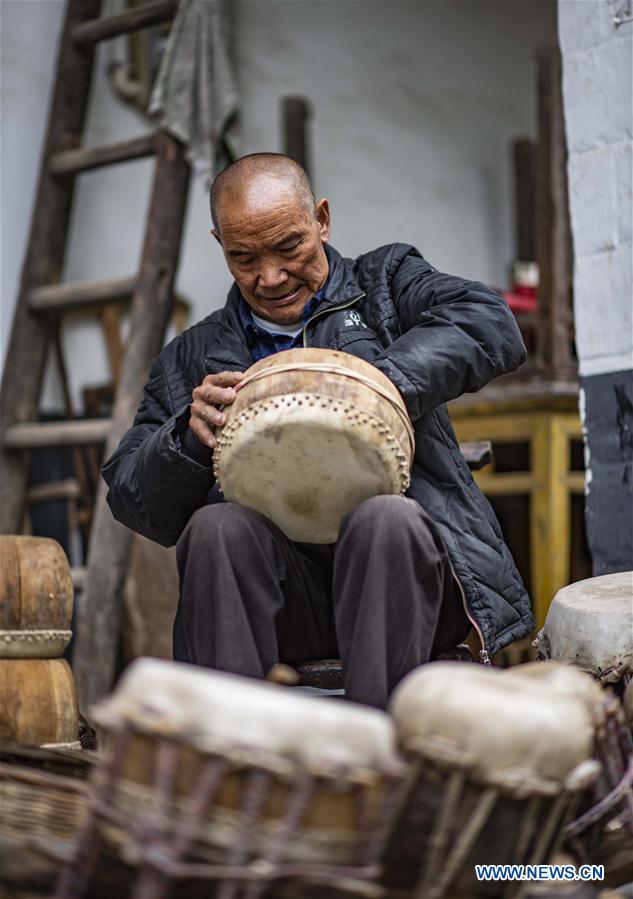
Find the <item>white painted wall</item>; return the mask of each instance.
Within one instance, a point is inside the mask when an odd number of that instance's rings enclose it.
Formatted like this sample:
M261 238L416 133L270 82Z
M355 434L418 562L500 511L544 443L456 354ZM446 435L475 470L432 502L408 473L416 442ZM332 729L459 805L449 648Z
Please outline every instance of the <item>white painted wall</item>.
M21 0L0 0L0 236L0 359L4 359L20 277L22 261L27 239L38 174L44 124L46 120L50 96L51 74L55 64L57 42L62 20L63 3L36 0L26 3Z
M290 94L309 96L313 106L312 153L315 190L331 200L334 218L332 243L349 256L396 239L416 244L437 267L504 286L513 256L513 198L509 144L514 136L535 134L534 49L555 42L555 0L442 0L438 2L390 0L236 0L238 72L242 91L243 152L281 149L280 97ZM2 151L2 348L4 352L30 214L56 40L63 0L0 0L2 41L16 52L2 53L3 106ZM152 165L144 161L84 175L79 182L65 275L66 280L122 277L136 270ZM222 305L229 282L219 249L209 235L207 204L202 186L192 185L178 289L193 302L192 321ZM142 118L113 98L104 69L116 47L101 47L85 143L121 140L141 133L148 127ZM82 386L103 381L106 375L105 350L92 316L70 319L64 334L76 403ZM49 371L45 404L55 407L60 397Z
M536 46L556 45L555 9L550 3L517 0L417 2L365 2L361 0L278 0L274 3L246 1L239 4L240 68L242 74L244 125L247 148L277 149L280 129L277 99L280 93L307 95L313 103L313 172L316 191L331 198L334 214L333 244L348 256L394 240L415 243L438 268L504 285L514 252L512 174L509 144L516 135L535 135L535 73L533 56Z
M633 365L633 257L632 234L633 202L632 194L633 148L633 21L615 27L612 16L613 10L624 3L607 4L601 0L562 0L559 4L559 26L563 65L563 88L569 160L570 208L575 257L574 286L576 332L580 374L586 376L630 369Z

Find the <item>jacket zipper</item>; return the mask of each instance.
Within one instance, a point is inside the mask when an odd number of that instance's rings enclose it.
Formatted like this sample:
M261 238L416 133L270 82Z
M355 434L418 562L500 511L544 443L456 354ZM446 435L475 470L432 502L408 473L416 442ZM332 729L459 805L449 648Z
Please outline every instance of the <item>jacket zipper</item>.
M452 574L458 586L462 600L465 613L477 635L481 645L479 653L479 660L484 665L491 665L489 654L485 647L485 643L482 631L470 612L467 603L464 590L460 580L456 574L450 558L448 559ZM336 312L351 306L367 295L362 293L345 303L322 310L316 313L305 323L302 334L302 339L303 347L307 349L307 329L310 324L318 318L331 312Z
M302 333L302 343L304 348L308 348L307 337L307 327L318 318L331 312L340 311L353 305L367 295L363 292L349 301L343 304L327 308L317 312L305 323Z
M479 653L479 660L482 665L491 665L491 663L487 649L485 647L485 643L482 631L470 612L466 599L464 588L456 574L451 560L448 558L449 563L453 577L458 586L462 600L465 613L468 619L476 633L480 642L481 646Z

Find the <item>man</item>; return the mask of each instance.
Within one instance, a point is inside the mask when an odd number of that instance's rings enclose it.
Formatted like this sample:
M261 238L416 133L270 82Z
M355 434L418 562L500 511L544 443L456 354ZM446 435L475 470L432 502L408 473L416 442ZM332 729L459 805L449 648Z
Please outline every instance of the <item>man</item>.
M304 171L292 160L273 153L243 157L218 176L211 190L212 233L219 242L234 280L225 306L172 341L155 360L135 422L104 469L113 514L129 527L167 546L176 542L181 591L174 631L174 659L263 678L275 662L341 655L348 698L384 708L392 689L408 671L457 643L474 627L481 641L481 660L533 629L530 603L488 502L477 489L456 442L444 403L520 365L526 356L518 328L502 297L484 285L439 273L410 245L390 244L350 261L327 246L330 218L327 199L316 202ZM386 374L402 394L415 429L416 448L408 499L383 495L363 502L344 519L335 546L292 544L265 516L233 503L222 503L211 472L215 428L226 420L221 408L234 400L236 386L255 359L300 344L339 349L366 359Z

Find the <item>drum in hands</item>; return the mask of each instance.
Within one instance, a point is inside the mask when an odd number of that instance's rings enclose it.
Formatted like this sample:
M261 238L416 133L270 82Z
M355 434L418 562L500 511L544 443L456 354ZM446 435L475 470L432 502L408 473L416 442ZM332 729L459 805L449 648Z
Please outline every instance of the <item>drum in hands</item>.
M224 409L227 423L217 432L218 444L214 452L214 473L225 498L256 510L269 517L291 540L314 543L335 543L342 518L363 500L379 494L403 494L408 487L414 448L414 434L402 397L387 377L369 363L351 355L332 350L308 348L288 350L260 360L247 370L244 380L238 385L236 400Z

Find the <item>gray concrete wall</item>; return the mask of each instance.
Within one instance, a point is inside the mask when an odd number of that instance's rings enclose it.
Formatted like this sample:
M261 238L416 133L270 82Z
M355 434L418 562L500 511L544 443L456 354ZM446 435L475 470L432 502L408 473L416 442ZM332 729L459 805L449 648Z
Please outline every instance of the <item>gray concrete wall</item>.
M535 134L534 50L556 42L555 0L412 0L236 0L238 73L242 91L243 151L281 150L280 99L287 94L302 94L311 100L314 111L311 133L316 191L331 199L334 219L332 241L347 256L396 239L417 244L437 267L504 286L514 253L512 180L509 142L514 136ZM54 47L63 8L62 0L1 0L3 124L2 133L2 352L6 344L31 210L54 57ZM152 163L143 161L83 175L79 184L64 279L71 280L126 276L137 269ZM202 185L195 183L191 191L178 289L193 302L192 321L222 305L229 281L218 246L209 235L207 201ZM85 143L121 140L144 132L149 124L114 98L104 72L118 46L101 46ZM83 385L103 382L107 372L104 342L92 316L69 319L63 333L77 405ZM48 369L46 405L53 408L60 401L54 373ZM107 0L106 9L117 10L116 0Z
M586 471L586 524L595 575L633 568L633 248L632 244L633 96L633 21L617 26L612 17L627 5L621 0L558 0L560 44L563 57L563 90L568 153L571 221L575 259L574 274L575 323L581 381L580 409L585 431Z
M560 45L563 56L563 89L569 161L570 208L575 260L574 285L576 331L581 375L590 375L630 368L633 356L632 291L632 268L633 264L631 179L633 166L633 22L616 27L612 18L614 6L602 0L559 0Z

